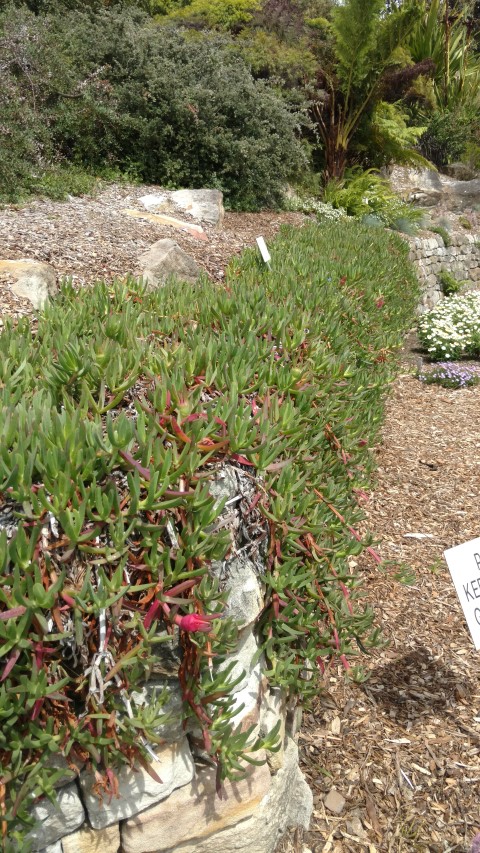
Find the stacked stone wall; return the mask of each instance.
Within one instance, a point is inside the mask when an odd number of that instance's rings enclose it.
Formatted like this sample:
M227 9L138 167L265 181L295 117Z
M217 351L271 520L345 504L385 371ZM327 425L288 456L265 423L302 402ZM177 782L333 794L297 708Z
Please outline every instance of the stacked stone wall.
M424 232L419 236L409 237L410 249L410 258L416 266L422 292L418 308L419 314L429 310L443 297L440 275L442 271L448 272L458 281L462 283L461 292L468 290L480 288L480 235L468 231L452 231L449 235L449 241L450 245L446 246L443 237L439 234L431 232Z
M164 709L170 715L155 731L162 744L154 747L156 759L148 768L141 766L117 768L118 796L110 797L101 794L98 774L90 767L71 768L63 758L54 760L65 773L55 803L45 798L31 808L35 824L27 839L33 851L52 853L194 853L272 853L288 827L308 827L312 808L312 794L299 768L296 740L300 718L298 709L288 704L281 689L270 687L264 674L266 662L258 653L256 621L264 606L264 590L261 577L266 568L261 523L257 532L257 539L240 547L244 518L242 504L250 505L255 492L253 480L234 467L224 466L211 478L210 491L219 502L226 499L226 505L217 522L231 531L232 545L230 557L210 566L220 585L228 590L227 614L235 619L238 630L237 648L221 665L222 669L235 662L230 678L235 681L234 724L263 737L280 724L280 750L264 755L255 754L255 759L265 760L260 766L251 766L244 780L224 783L220 797L216 786L216 767L203 752L201 732L189 718L185 727L182 720L182 697L177 675L182 655L178 634L159 644L151 676L140 691L130 693L130 702L141 705L152 700L152 691L168 690L168 699Z

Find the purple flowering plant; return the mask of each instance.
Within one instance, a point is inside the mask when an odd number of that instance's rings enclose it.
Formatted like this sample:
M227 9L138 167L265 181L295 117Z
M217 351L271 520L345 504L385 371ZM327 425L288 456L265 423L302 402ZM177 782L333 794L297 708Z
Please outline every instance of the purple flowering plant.
M480 365L468 365L460 363L450 362L438 362L433 369L419 372L418 379L426 384L439 384L447 388L453 388L457 389L474 386L480 382Z

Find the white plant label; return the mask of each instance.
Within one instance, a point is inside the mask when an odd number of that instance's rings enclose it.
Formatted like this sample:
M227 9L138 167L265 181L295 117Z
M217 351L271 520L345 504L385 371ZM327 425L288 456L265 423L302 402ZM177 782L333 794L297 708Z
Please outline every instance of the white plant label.
M263 260L267 264L269 264L271 260L271 256L269 252L264 239L262 236L256 238L256 242L257 244Z
M464 613L476 650L480 650L480 537L445 551L444 556L451 574L454 585Z

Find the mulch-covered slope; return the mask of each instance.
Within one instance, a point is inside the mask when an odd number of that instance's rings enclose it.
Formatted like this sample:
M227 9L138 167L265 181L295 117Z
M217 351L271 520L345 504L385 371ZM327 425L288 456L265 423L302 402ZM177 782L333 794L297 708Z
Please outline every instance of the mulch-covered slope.
M417 851L436 853L468 851L473 836L480 830L480 653L475 652L442 554L445 549L480 535L480 387L458 391L423 385L411 374L403 374L395 382L388 405L382 443L377 449L378 479L366 505L367 525L380 541L378 552L393 565L383 572L363 557L360 562L367 598L374 608L388 646L364 660L369 679L361 686L345 682L344 673L335 666L327 680L327 692L305 716L300 740L303 768L315 795L312 831L296 842L296 849L340 853L344 851ZM325 806L325 796L333 786L346 799L342 813L335 816ZM411 567L416 574L411 586L400 585L392 575L404 566ZM423 534L425 538L412 537L407 534Z
M51 263L59 277L72 277L74 284L80 286L103 278L109 280L115 277L122 277L136 269L139 256L159 239L172 238L214 279L221 280L228 260L248 247L255 246L255 237L262 235L267 239L275 234L282 223L296 224L305 220L302 214L285 212L239 213L227 212L220 229L202 222L208 241L199 241L187 233L143 219L133 219L124 213L125 208L146 212L139 199L149 193L159 193L160 187L114 184L105 188L94 197L84 196L61 202L44 199L36 199L23 206L9 205L0 210L0 258L11 260L26 258ZM13 296L0 277L0 313L31 314L28 302ZM188 213L179 211L179 219L192 221Z

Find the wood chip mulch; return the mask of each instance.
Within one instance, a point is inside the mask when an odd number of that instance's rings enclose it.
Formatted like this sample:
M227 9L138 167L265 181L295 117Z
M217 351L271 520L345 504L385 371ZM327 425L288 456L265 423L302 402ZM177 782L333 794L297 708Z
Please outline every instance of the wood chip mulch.
M262 235L267 239L275 234L282 223L300 224L305 218L301 213L266 211L256 214L227 212L220 229L201 222L209 241L200 242L188 233L143 219L133 219L124 213L125 208L147 213L139 199L144 195L162 192L159 186L112 184L94 196L72 197L66 203L39 198L21 206L9 205L0 210L0 258L15 260L23 258L48 262L54 267L59 277L71 276L74 283L80 285L104 278L122 277L136 269L139 256L158 240L166 237L174 239L214 279L221 279L229 259L249 246L255 246L255 237ZM173 213L181 220L194 222L186 211L180 209Z
M364 580L366 600L372 605L388 646L363 659L368 679L360 686L346 680L341 667L330 670L325 692L305 715L299 741L303 770L314 793L314 812L310 832L290 837L280 849L329 853L410 853L466 853L480 827L480 653L475 652L443 555L445 549L480 536L479 492L480 474L480 387L458 390L423 385L410 373L404 373L394 383L388 405L382 441L376 451L378 466L376 483L366 506L367 528L376 535L380 557L392 563L382 572L369 558L362 557L357 568ZM409 567L416 575L409 586L395 580L394 574ZM332 788L341 796L328 801L342 810L338 815L329 810L325 801Z
M443 556L443 550L480 535L479 493L480 471L480 388L452 390L422 385L409 370L395 380L389 400L382 441L376 452L379 472L366 507L366 526L378 538L378 550L388 567L381 571L364 556L357 565L364 580L366 600L373 606L387 645L363 660L368 679L358 686L347 680L339 667L328 672L326 690L305 715L299 742L303 769L315 795L311 831L290 836L279 849L319 853L467 853L473 836L480 831L480 653L475 653ZM113 185L94 198L79 198L65 203L37 200L22 208L8 207L0 211L0 257L8 259L32 258L52 263L59 276L71 276L79 287L102 277L111 278L135 269L137 257L160 237L173 237L215 278L221 280L229 257L254 244L256 236L272 237L282 222L301 224L302 215L283 213L239 214L227 213L221 230L205 227L210 242L201 243L189 235L120 214L123 207L140 208L139 196L159 188ZM0 305L6 313L32 313L23 300L16 300L0 281ZM410 586L395 580L395 574L407 567L416 574ZM330 811L325 801L334 788L338 795L328 799L340 812Z

